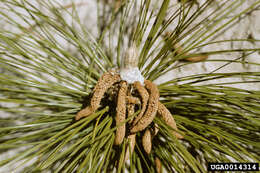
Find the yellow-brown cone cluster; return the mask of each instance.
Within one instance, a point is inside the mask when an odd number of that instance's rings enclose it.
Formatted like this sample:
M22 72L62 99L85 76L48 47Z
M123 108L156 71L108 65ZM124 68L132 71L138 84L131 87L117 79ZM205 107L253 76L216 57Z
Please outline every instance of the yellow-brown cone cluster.
M120 75L113 70L106 73L102 75L94 89L93 94L90 105L78 112L75 118L77 120L81 119L80 118L88 116L96 111L100 106L101 100L108 89L114 85L119 83L119 88L117 96L116 117L115 116L116 126L117 126L114 144L119 146L125 138L129 140L129 145L126 151L125 160L129 158L130 154L133 153L135 145L136 139L136 133L145 130L144 134L142 138L142 144L144 149L147 154L150 154L152 147L152 138L157 134L158 130L157 124L153 125L154 129L151 129L150 125L157 114L168 125L173 129L172 132L178 139L182 139L184 137L177 132L177 127L174 119L172 115L168 109L159 101L159 90L155 84L148 80L144 80L144 86L138 81L133 84L129 84L125 81L121 80ZM128 117L134 114L135 110L135 105L141 106L141 110L138 115L131 120L127 122L125 122ZM131 132L126 136L127 131ZM131 87L133 88L131 90L127 89ZM127 126L130 129L126 129ZM129 150L131 147L131 153ZM158 160L155 162L159 162Z

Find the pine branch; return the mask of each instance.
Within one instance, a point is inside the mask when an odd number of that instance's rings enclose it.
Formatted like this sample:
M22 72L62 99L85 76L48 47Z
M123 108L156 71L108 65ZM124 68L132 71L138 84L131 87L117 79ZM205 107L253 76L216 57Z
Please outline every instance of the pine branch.
M156 158L161 160L163 170L170 172L207 172L206 165L210 162L259 162L260 100L260 92L256 89L243 89L238 86L257 85L260 80L258 70L226 71L226 68L234 64L247 65L259 68L259 63L247 60L248 56L253 56L260 50L258 38L236 38L220 39L218 38L249 14L259 9L260 0L254 2L244 9L245 0L223 1L207 1L202 4L193 1L177 3L166 0L162 1L119 1L108 3L104 1L96 1L98 16L97 24L98 33L87 29L78 13L76 4L62 5L55 1L37 1L38 6L30 1L1 0L0 17L5 26L0 27L0 137L0 169L8 168L15 172L37 172L108 172L124 170L131 172L156 172ZM126 138L120 146L114 146L115 131L119 127L115 126L115 103L105 96L98 111L87 117L76 121L75 116L77 112L88 105L93 89L101 75L112 68L119 68L126 48L135 42L139 49L139 67L146 78L152 80L158 80L166 74L196 64L189 62L179 62L181 60L203 54L212 57L216 54L216 59L207 58L206 63L221 62L220 66L212 71L199 74L189 74L170 78L159 84L160 100L171 112L184 139L179 141L170 131L174 130L158 117L152 122L158 124L159 132L154 138L151 155L146 154L142 146L141 136L143 132L137 134L136 147L131 155L129 162L124 163L124 154L129 142ZM255 42L251 47L244 46L206 49L208 46ZM227 59L227 53L236 53L236 59ZM181 47L179 50L173 47L178 43ZM129 123L132 116L124 121ZM166 32L171 33L164 38Z

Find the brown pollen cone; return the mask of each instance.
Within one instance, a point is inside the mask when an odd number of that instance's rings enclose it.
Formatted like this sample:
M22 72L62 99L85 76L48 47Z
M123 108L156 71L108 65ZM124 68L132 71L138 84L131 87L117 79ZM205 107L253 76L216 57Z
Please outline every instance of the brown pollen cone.
M140 96L141 96L142 102L142 107L141 111L135 118L132 124L135 125L142 117L147 107L148 100L149 98L149 94L145 88L144 85L143 87L139 81L136 81L134 84L134 86L137 90Z
M150 94L149 100L148 101L148 105L147 109L145 113L142 117L137 123L137 124L132 127L131 132L132 133L136 133L136 132L144 130L153 120L156 115L158 109L159 95L159 91L156 85L151 82L152 81L146 80L143 82L145 83L145 87L149 90Z
M175 135L178 139L182 139L184 137L175 131L174 130L177 130L177 127L174 119L172 115L168 109L161 103L159 101L158 108L158 113L159 115L166 123L168 125L172 128L175 129L172 131L173 135Z
M88 116L93 113L99 108L101 100L107 90L117 82L119 82L121 79L119 74L116 74L116 72L112 70L111 71L104 73L100 79L98 81L93 91L93 95L91 99L91 105L82 110L78 112L75 118L77 120L81 119L80 118Z
M118 126L116 132L114 144L116 145L120 145L122 143L125 136L126 127L125 123L123 124L121 124L125 121L126 115L126 103L127 87L127 83L124 81L123 80L120 84L120 88L119 90L117 103L116 112L116 126Z
M152 138L151 131L148 129L147 128L142 138L142 144L144 149L147 154L150 154L152 147Z

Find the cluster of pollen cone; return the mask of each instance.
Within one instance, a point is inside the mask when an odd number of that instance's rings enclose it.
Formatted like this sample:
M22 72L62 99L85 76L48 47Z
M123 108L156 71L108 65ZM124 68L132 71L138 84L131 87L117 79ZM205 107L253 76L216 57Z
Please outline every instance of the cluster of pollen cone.
M173 129L172 132L179 140L184 137L178 133L175 121L171 113L159 100L159 90L155 84L148 80L140 80L132 81L134 79L128 80L123 73L129 74L132 70L137 69L137 64L138 62L135 47L130 47L124 58L124 65L120 70L112 70L103 74L94 88L91 100L90 105L78 112L75 118L78 120L83 117L89 116L99 108L101 100L106 92L111 88L117 92L116 107L116 115L115 119L117 128L116 131L114 145L120 145L126 137L129 141L129 145L125 155L125 160L128 160L130 153L133 153L136 139L136 132L144 131L142 138L142 144L144 149L147 154L151 153L152 145L152 139L158 132L158 125L152 122L156 115L161 118L165 123ZM136 110L140 110L138 114L136 114ZM129 122L125 120L129 118Z

